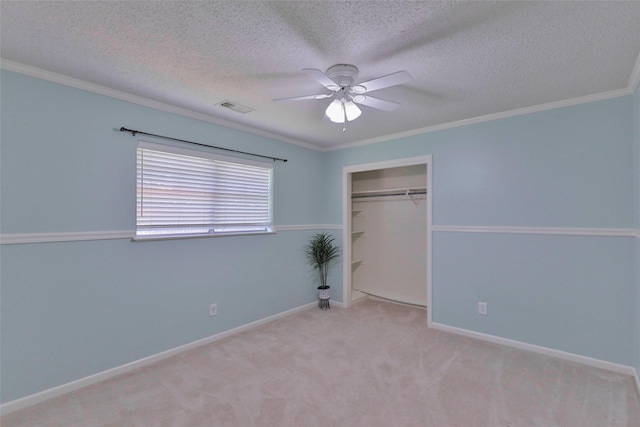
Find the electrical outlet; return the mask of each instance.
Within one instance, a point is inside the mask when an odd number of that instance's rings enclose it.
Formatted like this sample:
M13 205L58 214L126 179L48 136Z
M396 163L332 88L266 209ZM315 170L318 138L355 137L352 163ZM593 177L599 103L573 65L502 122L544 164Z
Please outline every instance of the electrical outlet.
M217 314L217 303L211 303L210 306L209 312L209 316L216 316Z
M485 302L478 302L478 314L485 315L487 315L488 314L487 303Z

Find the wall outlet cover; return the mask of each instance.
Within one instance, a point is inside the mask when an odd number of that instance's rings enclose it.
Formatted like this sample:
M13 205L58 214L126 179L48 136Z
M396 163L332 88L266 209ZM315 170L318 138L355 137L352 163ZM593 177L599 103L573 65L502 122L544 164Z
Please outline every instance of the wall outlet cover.
M478 302L478 313L482 315L486 315L488 314L487 303L485 302Z

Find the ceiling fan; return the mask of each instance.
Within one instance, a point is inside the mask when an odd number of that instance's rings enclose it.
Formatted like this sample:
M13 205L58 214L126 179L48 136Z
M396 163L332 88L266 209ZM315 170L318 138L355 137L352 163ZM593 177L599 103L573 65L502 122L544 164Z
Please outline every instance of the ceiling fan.
M409 82L413 78L405 71L400 71L360 83L356 83L358 71L357 67L347 64L339 64L331 67L325 73L316 69L302 69L306 74L317 81L330 91L330 93L276 99L272 101L320 100L334 98L325 111L326 116L334 123L343 123L343 132L346 132L346 122L354 120L361 115L361 111L357 104L385 111L393 111L401 105L396 102L384 100L368 95L370 92Z

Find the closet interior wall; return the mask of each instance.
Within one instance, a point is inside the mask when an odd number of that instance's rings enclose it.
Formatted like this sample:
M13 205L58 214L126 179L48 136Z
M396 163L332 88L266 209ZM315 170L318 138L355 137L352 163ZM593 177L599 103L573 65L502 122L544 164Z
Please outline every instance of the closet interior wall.
M426 268L427 231L426 226L427 205L426 200L426 165L407 166L353 173L351 182L352 190L352 216L351 220L352 242L352 298L356 299L361 296L370 295L413 305L426 306L427 301Z

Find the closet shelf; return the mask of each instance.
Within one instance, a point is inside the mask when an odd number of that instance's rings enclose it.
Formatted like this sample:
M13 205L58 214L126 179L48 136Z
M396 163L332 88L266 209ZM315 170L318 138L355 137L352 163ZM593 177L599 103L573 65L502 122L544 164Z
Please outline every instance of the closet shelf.
M354 259L353 261L352 259L351 265L355 267L356 266L357 266L363 263L364 261L361 259Z
M353 237L357 237L365 233L365 231L352 231L352 233L351 233Z

